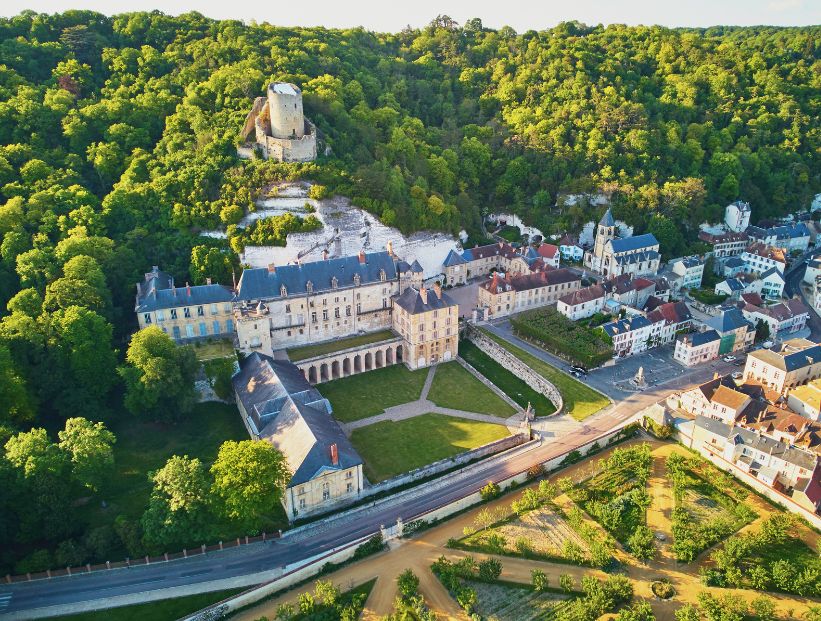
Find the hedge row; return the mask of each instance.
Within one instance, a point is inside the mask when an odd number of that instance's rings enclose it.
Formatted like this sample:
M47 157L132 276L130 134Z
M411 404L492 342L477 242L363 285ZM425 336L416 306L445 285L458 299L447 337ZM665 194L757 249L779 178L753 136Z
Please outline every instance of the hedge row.
M570 320L552 308L543 308L523 313L510 319L511 324L518 334L537 341L552 353L588 368L598 367L613 356L612 341L603 331L592 329Z

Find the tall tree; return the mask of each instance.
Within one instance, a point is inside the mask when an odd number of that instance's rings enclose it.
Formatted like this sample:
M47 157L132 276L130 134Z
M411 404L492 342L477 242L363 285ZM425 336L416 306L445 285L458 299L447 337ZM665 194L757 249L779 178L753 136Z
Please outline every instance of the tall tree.
M58 447L70 457L72 477L80 484L94 491L99 490L114 465L113 445L116 441L114 434L109 431L102 422L94 423L84 418L77 417L66 420L65 429L57 433L60 441Z

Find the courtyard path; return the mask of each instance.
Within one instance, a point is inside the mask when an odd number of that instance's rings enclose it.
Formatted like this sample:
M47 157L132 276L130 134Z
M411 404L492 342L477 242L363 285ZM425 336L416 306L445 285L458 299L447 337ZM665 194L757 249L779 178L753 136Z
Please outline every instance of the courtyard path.
M648 483L651 494L651 504L647 511L647 525L655 535L660 535L664 537L663 541L656 541L659 553L655 563L662 567L668 567L675 563L671 548L672 537L671 524L672 511L674 507L674 502L672 490L669 480L666 476L666 454L653 454L650 477Z
M322 578L333 582L345 591L377 577L362 617L365 621L375 621L391 612L396 594L396 577L408 567L420 578L420 591L441 620L466 621L467 617L430 571L430 564L442 554L454 560L470 554L479 560L493 556L501 561L503 566L502 579L530 583L530 571L537 567L547 574L551 585L557 585L561 574L571 575L578 587L583 576L607 577L599 570L563 564L452 550L445 547L448 539L461 537L466 526L471 526L479 511L505 509L522 492L518 492L480 506L406 540L394 541L388 550L340 569ZM700 582L699 569L705 562L710 553L702 553L697 561L689 565L679 564L669 555L644 565L620 549L615 553L633 584L636 597L648 599L659 621L674 621L674 612L685 603L696 603L698 593L707 590L717 595L734 594L749 602L761 596L761 592L744 589L721 589L704 587ZM656 441L635 440L625 445L646 442L653 448L653 466L650 482L653 487L653 501L648 512L648 524L656 532L669 533L669 512L672 508L672 495L669 485L664 484L665 459L674 450L685 452L675 444ZM278 606L285 602L296 602L300 593L314 590L311 583L251 608L231 618L241 621L255 621L264 615L273 621ZM778 615L796 617L819 602L807 598L768 592L767 597L773 600ZM550 478L553 482L566 476L577 482L588 478L598 470L598 461L613 451L608 449L592 459L570 466ZM650 582L661 578L667 578L676 589L676 594L670 601L658 601L651 595ZM746 528L755 529L772 510L764 501L751 493L749 501L761 517ZM809 545L816 546L818 535L801 524L798 531ZM572 506L572 501L564 493L555 500L565 511ZM662 491L655 490L657 481Z
M421 392L419 400L422 401L426 401L432 385L434 379L437 366L433 364L430 368Z

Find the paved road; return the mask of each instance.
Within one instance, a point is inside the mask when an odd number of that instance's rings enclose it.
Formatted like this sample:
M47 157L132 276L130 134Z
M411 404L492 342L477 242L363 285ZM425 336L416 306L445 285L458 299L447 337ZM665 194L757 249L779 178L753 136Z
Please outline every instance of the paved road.
M674 391L709 379L716 369L708 365L676 377L663 385L627 395L613 406L586 421L573 431L503 459L494 459L474 465L464 475L454 476L439 484L426 484L424 494L410 490L386 499L373 506L366 506L337 519L319 522L307 532L281 540L250 545L173 562L26 583L0 586L6 607L0 610L0 618L12 613L53 606L67 606L90 601L101 608L112 605L106 602L109 598L231 578L248 577L246 584L253 584L255 575L306 559L376 532L380 525L392 525L400 515L405 520L479 490L489 480L501 480L589 442L591 438L614 428L637 412Z

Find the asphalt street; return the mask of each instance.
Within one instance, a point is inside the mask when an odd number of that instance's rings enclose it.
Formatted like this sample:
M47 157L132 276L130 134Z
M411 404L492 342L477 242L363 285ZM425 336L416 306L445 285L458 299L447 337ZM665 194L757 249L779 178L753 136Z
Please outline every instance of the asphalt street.
M426 483L424 493L410 490L382 500L374 506L368 505L336 519L323 520L307 531L284 539L249 545L172 562L8 585L0 585L0 597L6 605L0 612L0 618L23 611L36 616L36 609L92 601L101 608L112 605L106 601L117 596L148 592L186 585L204 584L217 580L247 576L251 585L254 575L306 559L377 532L380 526L394 524L400 515L406 523L414 517L477 491L490 480L502 480L586 443L592 438L613 429L637 412L677 390L706 381L717 371L725 372L730 368L708 365L684 372L641 392L619 394L615 404L587 420L574 431L551 439L524 452L514 453L508 457L479 462L462 475L449 478L447 484ZM518 345L548 355L512 337Z

